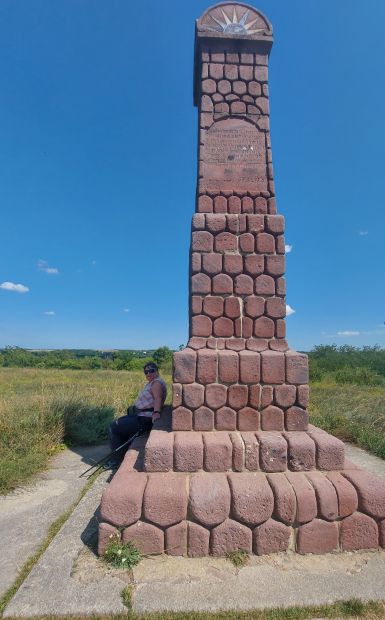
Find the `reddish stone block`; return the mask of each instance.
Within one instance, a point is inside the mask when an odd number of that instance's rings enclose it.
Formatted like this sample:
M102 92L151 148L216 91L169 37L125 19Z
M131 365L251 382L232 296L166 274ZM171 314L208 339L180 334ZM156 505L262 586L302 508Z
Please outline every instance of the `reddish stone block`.
M213 237L210 232L204 231L197 231L192 233L192 243L191 247L193 251L200 252L211 252L213 249Z
M225 76L227 79L232 80L237 80L238 78L238 66L235 64L226 64L224 68Z
M277 430L283 430L284 426L284 416L283 412L280 408L270 405L261 411L261 426L262 430L270 431Z
M260 196L255 199L255 213L259 214L263 214L267 213L267 201L265 197Z
M205 348L207 343L207 339L202 337L191 337L188 342L188 343L187 347L196 350L198 350L202 348Z
M235 94L242 95L246 93L247 91L247 87L245 82L240 80L236 80L238 81L234 81L233 86L233 91Z
M227 211L227 199L223 196L216 196L214 199L214 212L217 213L226 213Z
M210 531L203 527L193 522L188 522L188 557L204 557L209 555L209 547Z
M200 349L197 354L197 381L202 384L215 383L217 376L217 351L210 349Z
M289 546L291 532L291 528L283 524L278 522L273 519L267 521L253 530L253 549L255 554L262 555L276 553L286 551Z
M286 285L285 278L281 277L280 277L276 279L276 294L280 296L285 296L286 294ZM273 258L272 256L268 258Z
M257 120L257 126L261 131L265 131L268 132L269 130L269 117L267 116L260 116ZM269 210L270 214L272 211Z
M243 267L243 263L242 256L238 254L225 254L223 257L223 268L226 273L232 275L236 275L242 273Z
M292 486L289 482L284 474L275 473L267 476L268 480L273 492L274 498L274 509L273 516L278 520L290 525L294 523L296 516L296 497Z
M288 350L289 348L286 340L281 338L279 339L271 339L269 342L269 347L271 350L284 352Z
M262 66L258 65L254 67L255 79L259 82L267 82L268 80L268 70L267 66Z
M335 521L339 517L338 500L337 494L333 485L324 474L318 471L313 471L306 474L307 477L313 486L316 494L318 509L318 515L319 517L328 521Z
M262 92L261 86L258 82L254 81L250 81L248 85L248 91L253 97L260 96Z
M234 431L236 428L236 412L232 409L226 406L216 411L216 416L215 414L216 422L216 430L221 431L229 430L230 431Z
M198 202L198 212L205 213L212 213L213 211L213 200L209 196L205 195L199 197Z
M107 523L100 523L98 530L98 555L103 556L105 552L107 546L114 540L121 541L121 535L119 530L111 525Z
M203 468L203 442L201 433L195 432L175 432L174 453L175 470L182 472L194 472Z
M194 315L191 320L191 332L193 336L198 336L207 337L212 334L212 322L210 318L206 316L202 315Z
M215 242L214 243L216 252L222 252L237 251L237 237L233 234L229 232L223 232L218 234L215 238Z
M172 413L172 428L174 431L179 430L188 430L186 431L192 430L192 412L184 407L179 407L174 409Z
M289 468L293 471L307 471L315 467L315 444L306 433L296 432L283 433L288 444Z
M308 358L306 354L303 354L290 350L285 353L286 365L286 379L288 383L297 384L308 384Z
M259 275L255 280L255 293L258 295L266 296L275 294L275 284L274 280L271 276L265 275Z
M277 384L284 383L285 379L285 354L280 352L270 351L265 351L261 353L262 367L262 382L269 384Z
M153 429L148 439L145 447L144 466L145 470L149 472L166 472L173 469L173 450L174 438L173 433L166 432L166 431Z
M223 274L219 274L213 277L213 292L217 294L233 294L233 282L230 276Z
M252 215L247 215L247 228L248 232L253 234L253 236L258 234L259 233L263 232L264 228L264 219L263 215L259 214L250 214Z
M224 337L222 338L230 337L234 335L234 324L232 320L228 318L224 317L220 317L214 321L213 332L216 337Z
M247 385L242 385L237 384L229 386L228 391L228 402L229 406L237 410L238 410L246 406L248 401L248 389Z
M224 556L229 553L242 549L248 553L251 553L252 547L252 539L251 530L238 522L228 519L212 530L211 537L211 553L215 556Z
M286 323L284 319L277 319L276 324L276 337L279 338L284 338L286 334Z
M326 474L328 479L333 485L337 494L338 500L339 517L343 518L348 516L355 512L358 508L358 498L357 493L353 485L342 475L338 472L330 472Z
M192 220L192 229L195 230L204 230L205 228L205 215L202 213L197 213L193 215Z
M212 431L214 428L214 412L210 409L204 406L194 411L194 431Z
M298 405L306 409L309 403L309 386L307 385L301 385L297 387L297 401Z
M164 535L162 530L151 524L140 521L138 521L134 524L124 529L122 536L122 543L133 542L136 548L144 555L156 554L160 554L164 552Z
M245 448L245 468L250 471L259 471L259 444L257 439L255 433L251 432L242 432L241 435Z
M271 233L275 234L279 234L284 233L285 225L285 218L281 215L267 215L265 220L266 222L266 230Z
M219 356L218 360L219 364L219 381L225 383L235 383L238 381L239 373L239 357L236 352L227 350L219 351Z
M240 295L251 295L253 292L253 281L251 277L245 274L241 274L235 277L235 294Z
M227 387L224 385L216 383L214 383L207 385L205 396L207 406L215 410L225 405L227 392Z
M255 409L251 407L245 407L240 409L238 413L238 429L241 431L254 431L260 429L260 413Z
M260 466L262 471L269 472L281 472L287 470L287 443L280 433L268 432L260 432L256 433L260 446Z
M195 351L191 349L187 348L173 354L173 361L174 365L173 380L177 383L191 383L195 381L196 365L196 361L197 355Z
M218 84L218 90L221 94L225 95L231 92L231 83L227 80L220 80Z
M247 315L253 318L259 317L263 314L264 310L264 306L265 302L263 298L250 295L252 296L245 297L244 303L245 311Z
M172 388L172 405L173 407L177 407L181 405L182 403L182 386L181 384L173 383Z
M239 73L240 77L244 80L249 81L253 79L253 66L246 66L249 65L253 65L252 54L241 54L241 61L242 63L239 68ZM243 59L248 58L247 63L246 65L246 60Z
M166 529L165 536L165 550L168 555L178 556L182 556L187 554L187 521L183 521L179 523Z
M202 297L193 295L191 298L191 309L193 314L200 314L202 311Z
M269 101L267 97L257 97L255 101L257 107L261 110L262 114L269 115Z
M201 105L200 110L203 112L212 112L213 110L213 102L210 96L208 95L203 95L201 98ZM202 72L203 74L203 69L206 68L206 75L202 76L203 77L208 77L207 73L207 66L206 64L202 66Z
M385 548L385 520L382 521L378 523L379 533L379 543L382 548Z
M338 528L336 523L332 523L318 519L314 519L314 520L299 527L297 535L297 552L301 554L306 554L310 553L317 554L322 554L329 553L336 549L338 545Z
M253 199L247 196L242 198L242 213L253 213L254 209L254 206Z
M256 352L245 350L239 352L240 366L240 379L242 383L258 383L260 379L260 354Z
M224 63L225 61L225 54L221 52L221 53L216 52L212 52L211 55L211 62ZM204 53L203 54L204 56ZM208 56L208 53L207 54Z
M246 273L252 276L256 276L263 273L264 269L264 257L259 255L250 255L244 256L244 269ZM241 260L243 258L240 256Z
M205 218L207 230L215 234L225 231L226 227L226 217L224 214L220 214L214 213L216 214L207 214Z
M285 407L283 408L289 407L295 403L296 399L296 387L291 385L279 385L274 388L274 399L276 404L280 407Z
M237 351L243 350L245 347L245 339L241 338L234 338L226 340L226 348L230 350Z
M366 549L377 549L379 544L379 538L377 524L372 518L359 512L357 512L342 520L340 524L340 543L342 550L347 551Z
M245 253L250 253L254 252L254 236L250 233L243 233L239 238L239 245L240 251L244 252Z
M201 271L201 265L202 261L201 258L201 254L199 253L194 252L191 256L191 267L192 273L196 273Z
M273 387L271 386L264 386L262 387L261 396L261 407L263 408L269 406L273 401Z
M236 474L229 474L228 477L232 498L231 508L232 514L237 520L251 527L262 523L271 517L274 506L274 497L265 475L261 473L243 473L242 475Z
M281 255L285 254L285 240L283 235L280 235L276 237L276 252Z
M224 311L226 316L230 318L234 319L239 317L241 313L240 305L240 301L239 298L235 297L229 297L225 299L225 309Z
M274 236L267 233L259 233L256 237L256 249L258 253L264 254L275 253L275 241Z
M233 470L239 472L243 471L244 467L245 455L245 447L241 437L239 433L233 432L229 434L232 445L232 466Z
M246 105L244 102L240 101L233 101L235 102L231 103L231 113L234 114L242 114L246 113Z
M269 317L276 318L283 318L286 314L286 308L284 299L280 297L273 297L266 300L266 312Z
M254 321L254 335L257 337L266 338L270 338L274 336L275 325L273 320L265 316L261 316Z
M208 69L209 67L209 76L215 80L219 80L223 78L223 64L210 63Z
M212 275L216 275L222 271L222 255L214 253L206 253L202 255L202 263L201 267L207 274Z
M222 297L214 296L208 296L203 299L203 309L204 313L213 318L217 318L223 314L224 301Z
M204 79L206 80L202 80L201 85L202 93L209 94L213 94L216 90L216 84L214 80L210 79Z
M130 525L139 519L141 515L143 494L147 481L147 474L136 472L130 472L125 474L125 480L127 480L127 484L122 485L115 476L110 484L103 493L101 503L101 519L107 521L113 525L119 527Z
M193 294L206 294L211 292L211 279L205 273L199 273L192 276L191 281L191 290Z
M206 526L211 527L224 521L229 515L231 498L230 491L226 475L219 473L213 473L209 475L206 473L198 473L191 476L190 481L190 489L189 512L194 519Z
M312 521L317 515L317 503L314 489L303 473L297 472L286 472L286 477L292 486L296 496L297 510L296 520L300 524Z
M235 332L236 336L240 335L244 338L249 338L252 336L253 320L248 317L244 317L241 319L236 319L235 324Z
M253 408L259 409L261 400L261 386L259 385L251 385L249 388L249 405Z
M246 349L261 352L267 349L268 347L268 343L267 339L259 338L251 338L246 341Z
M187 503L186 476L179 474L168 472L167 474L163 473L154 473L149 476L145 490L143 500L143 514L146 520L161 526L166 527L185 519L187 515Z
M191 409L195 409L199 407L203 404L204 400L204 387L196 382L191 384L185 384L183 391L183 403L187 408ZM198 370L199 368L199 353L198 355ZM198 371L198 381L199 379L199 369Z
M228 433L219 431L214 433L204 433L203 437L204 449L204 467L206 471L213 472L222 472L231 469L232 463L232 445Z
M342 473L354 486L358 494L359 510L378 520L379 519L385 519L385 481L366 471L360 470L347 470Z
M241 212L241 200L239 197L235 196L230 196L228 200L228 209L229 213L236 214L242 213Z
M285 424L286 430L291 431L308 431L308 415L307 411L299 407L291 406L285 413Z
M344 445L342 441L314 427L309 427L308 432L316 444L316 456L317 468L323 470L342 470L344 467Z

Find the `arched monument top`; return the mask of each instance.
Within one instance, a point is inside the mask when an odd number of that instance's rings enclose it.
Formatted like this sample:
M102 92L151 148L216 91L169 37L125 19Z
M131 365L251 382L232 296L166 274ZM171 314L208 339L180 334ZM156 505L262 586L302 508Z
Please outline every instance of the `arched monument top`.
M272 25L263 13L251 6L243 3L233 2L222 2L207 9L197 21L197 32L226 38L241 38L246 37L250 39L261 39L272 36Z

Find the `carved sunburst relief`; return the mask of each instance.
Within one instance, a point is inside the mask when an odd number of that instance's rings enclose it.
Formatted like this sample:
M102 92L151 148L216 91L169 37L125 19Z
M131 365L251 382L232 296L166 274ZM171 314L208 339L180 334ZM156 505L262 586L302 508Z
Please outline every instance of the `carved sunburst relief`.
M265 34L271 34L271 26L262 14L251 7L242 4L228 3L222 3L207 10L199 21L198 19L198 30L202 31L228 35L249 36Z

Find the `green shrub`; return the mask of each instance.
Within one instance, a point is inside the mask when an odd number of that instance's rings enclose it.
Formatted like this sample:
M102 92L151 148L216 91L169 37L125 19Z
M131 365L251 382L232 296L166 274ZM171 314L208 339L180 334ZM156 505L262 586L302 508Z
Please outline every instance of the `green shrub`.
M382 384L382 378L379 376L372 370L366 367L350 367L346 366L336 371L335 375L335 379L336 383L341 384L346 384L367 385L371 386L378 385Z
M141 554L131 541L123 543L117 538L113 537L107 546L104 553L104 558L108 563L117 568L131 569L138 564L141 559Z
M106 405L97 405L89 404L78 398L71 398L67 400L57 400L52 403L51 411L51 415L63 420L64 428L64 440L70 444L75 445L90 445L97 444L107 439L107 428L114 418L114 408Z
M316 360L309 358L309 377L310 381L314 382L318 382L322 380L324 376L324 373L320 367Z

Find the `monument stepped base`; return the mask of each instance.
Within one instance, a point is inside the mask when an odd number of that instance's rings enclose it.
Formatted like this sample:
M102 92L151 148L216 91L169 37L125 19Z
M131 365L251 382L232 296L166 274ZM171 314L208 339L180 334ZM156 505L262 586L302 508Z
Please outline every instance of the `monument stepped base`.
M239 549L259 555L285 551L291 549L301 554L385 548L385 485L383 481L347 462L341 471L292 471L288 470L269 473L247 469L244 462L242 471L150 472L144 470L146 446L151 445L153 435L164 434L174 438L174 445L178 434L165 430L164 423L151 433L149 441L144 436L135 442L103 495L101 506L101 522L99 528L99 553L102 554L111 537L117 537L124 542L131 540L145 554L163 553L196 557L209 555L222 556ZM326 433L312 427L312 437L318 434L329 437ZM258 434L254 434L257 439L255 444L259 445Z

